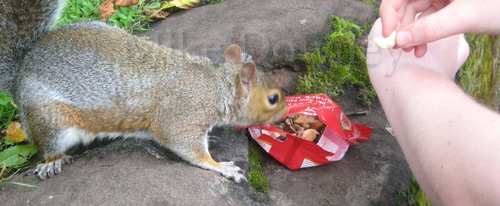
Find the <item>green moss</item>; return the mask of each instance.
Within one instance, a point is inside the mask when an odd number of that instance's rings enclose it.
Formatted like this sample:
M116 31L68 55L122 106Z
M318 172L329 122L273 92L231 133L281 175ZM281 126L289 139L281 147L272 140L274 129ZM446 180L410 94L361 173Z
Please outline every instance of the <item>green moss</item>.
M495 94L496 74L494 66L495 56L495 43L497 38L493 36L481 34L468 34L467 37L470 47L470 56L461 69L459 73L458 78L460 84L466 92L479 101L484 104L490 106L494 105Z
M370 106L375 93L369 81L364 47L357 42L364 32L366 28L358 25L352 21L335 16L331 18L332 31L326 38L324 43L318 48L310 52L305 53L302 57L306 65L307 70L305 74L299 78L297 89L297 93L325 93L334 97L344 94L344 89L348 86L354 86L358 91L358 99L363 103Z
M269 190L269 182L268 178L264 173L262 166L262 160L261 152L258 145L254 143L250 144L249 145L249 182L250 184L256 191L261 192L267 193Z
M415 179L413 178L407 191L403 192L400 192L398 197L398 201L397 205L420 206L430 206L432 205L430 200L428 200L423 192Z
M496 40L495 47L496 48L494 52L494 61L495 81L495 97L494 101L497 111L500 111L500 80L500 72L498 72L498 69L500 69L500 35L496 35L498 36L495 36Z

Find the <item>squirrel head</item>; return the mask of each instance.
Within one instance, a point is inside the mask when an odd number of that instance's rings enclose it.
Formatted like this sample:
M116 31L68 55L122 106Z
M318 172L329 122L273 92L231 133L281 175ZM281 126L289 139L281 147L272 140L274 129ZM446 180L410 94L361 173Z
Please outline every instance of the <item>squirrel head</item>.
M280 120L286 113L288 108L283 90L267 78L257 71L256 66L253 62L249 63L243 63L241 57L242 52L240 46L233 44L226 48L224 55L225 62L237 70L234 84L235 86L233 96L233 118L235 117L236 124L245 125L271 123Z

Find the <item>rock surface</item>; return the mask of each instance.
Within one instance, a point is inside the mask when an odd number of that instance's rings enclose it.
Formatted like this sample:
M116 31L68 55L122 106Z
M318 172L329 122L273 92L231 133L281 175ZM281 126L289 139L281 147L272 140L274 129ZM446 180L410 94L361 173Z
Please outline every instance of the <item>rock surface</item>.
M147 142L129 141L119 141L90 150L79 157L73 164L65 166L62 174L42 182L29 175L16 177L14 181L39 185L34 189L22 187L9 184L0 191L0 205L207 205L391 205L395 203L396 193L407 188L411 173L395 140L384 129L386 121L379 106L375 106L368 115L354 119L375 128L371 142L351 147L343 160L325 166L291 172L269 157L264 160L264 169L270 180L270 191L268 195L256 194L245 184L235 184L215 173L197 168L177 159L174 155ZM262 68L273 69L272 73L282 85L292 88L296 74L280 68L300 68L294 61L296 55L313 47L328 30L328 17L333 14L350 18L362 22L373 19L373 8L354 0L321 0L307 1L289 0L285 1L227 0L221 4L204 6L172 16L157 25L148 35L153 41L196 54L206 55L219 62L223 47L231 43L239 43ZM215 159L225 161L234 159L241 168L248 168L247 149L248 139L244 136L227 129L216 131L210 148ZM338 100L346 112L363 110L347 95Z
M264 1L254 0L226 0L223 4L207 5L169 17L155 26L154 31L147 34L150 39L163 45L170 47L184 50L194 54L207 56L216 61L221 61L223 48L232 43L236 43L242 46L246 52L252 55L254 61L262 68L271 69L280 66L288 66L297 68L295 62L297 56L314 47L317 42L322 39L329 28L328 20L331 15L336 15L362 22L374 19L374 8L359 1L351 0L316 0L312 1L294 0L268 0Z
M9 184L0 191L0 201L2 206L19 205L34 205L38 206L49 205L147 205L155 206L160 205L258 205L251 199L248 184L236 184L215 173L192 166L178 159L175 155L157 147L149 142L119 140L108 145L90 150L79 156L72 164L63 166L63 173L44 181L40 181L29 173L23 176L16 177L13 181L37 185L39 188L32 189ZM214 158L223 161L233 160L241 167L247 169L247 138L241 134L236 133L226 129L215 131L214 133L222 138L213 138L211 152Z

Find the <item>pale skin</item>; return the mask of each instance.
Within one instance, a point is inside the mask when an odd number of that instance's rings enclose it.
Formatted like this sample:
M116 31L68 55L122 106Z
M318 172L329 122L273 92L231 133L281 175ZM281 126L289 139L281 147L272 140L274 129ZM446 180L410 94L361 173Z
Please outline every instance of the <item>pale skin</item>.
M367 51L370 78L379 98L389 122L414 174L425 193L432 201L434 205L500 205L500 115L478 103L464 93L454 80L457 71L468 55L468 48L460 35L454 35L466 31L496 33L500 32L500 20L496 11L492 13L491 8L500 8L500 1L486 0L481 2L464 0L448 1L416 1L388 0L382 2L381 10L382 22L378 21L372 30L370 37L383 35L387 37L394 30L398 31L397 47L415 51L414 56L403 52L395 72L391 72L393 68L393 57L398 51L392 50L393 55L389 55L389 50L374 49L372 44ZM412 34L411 43L401 44L400 31L408 31ZM424 18L405 22L401 17L413 15L424 11ZM398 10L412 4L426 4L431 6L415 9L403 11ZM443 30L423 29L426 25L438 23ZM462 12L463 17L449 15L456 12ZM464 23L460 26L454 20L454 16ZM418 32L427 31L425 35ZM463 21L476 22L470 24ZM439 20L446 17L447 21Z
M390 80L382 82L382 78L372 73L376 88L388 118L393 128L394 134L404 153L412 170L423 190L435 205L500 205L500 181L500 127L500 116L478 104L465 94L451 81L443 78L425 68L407 66L404 70L397 71Z

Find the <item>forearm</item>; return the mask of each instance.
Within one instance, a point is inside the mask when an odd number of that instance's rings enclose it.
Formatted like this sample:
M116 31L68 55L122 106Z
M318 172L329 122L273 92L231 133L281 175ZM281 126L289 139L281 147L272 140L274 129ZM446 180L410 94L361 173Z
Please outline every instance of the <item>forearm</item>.
M385 76L384 72L378 71L374 68L370 69L370 77L379 97L388 119L392 126L396 137L414 173L426 192L437 203L447 203L447 205L457 205L452 203L490 205L494 202L500 192L500 117L495 113L483 107L475 102L462 91L454 82L431 71L412 65L400 65L397 71L390 77Z

